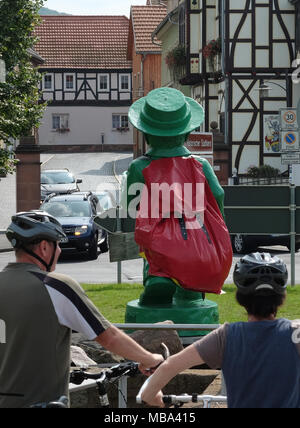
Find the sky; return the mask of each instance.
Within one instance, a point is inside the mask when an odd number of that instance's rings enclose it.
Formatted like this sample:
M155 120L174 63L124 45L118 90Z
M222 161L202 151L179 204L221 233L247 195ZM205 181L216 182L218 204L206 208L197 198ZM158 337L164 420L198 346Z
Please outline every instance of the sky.
M74 15L125 15L129 17L130 13L130 5L145 5L147 0L48 0L44 2L44 7L56 10L60 12L68 13Z

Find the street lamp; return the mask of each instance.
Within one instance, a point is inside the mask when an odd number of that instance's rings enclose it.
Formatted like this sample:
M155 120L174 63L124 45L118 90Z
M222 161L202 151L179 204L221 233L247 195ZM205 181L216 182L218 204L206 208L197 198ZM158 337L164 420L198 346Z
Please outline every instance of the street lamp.
M6 66L5 62L0 55L0 83L5 83L6 81Z
M272 89L271 87L266 84L269 84L274 85L284 90L287 96L287 100L288 104L292 104L290 102L289 92L288 94L288 89L281 85L272 81L272 82L269 81L265 83L263 80L261 82L258 90L260 95L260 99L264 99L269 97L270 92Z

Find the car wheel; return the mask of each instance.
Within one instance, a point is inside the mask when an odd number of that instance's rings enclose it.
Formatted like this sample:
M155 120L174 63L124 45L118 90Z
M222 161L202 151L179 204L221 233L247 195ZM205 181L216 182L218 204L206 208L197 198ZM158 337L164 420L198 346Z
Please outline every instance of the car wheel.
M109 251L107 236L106 238L99 246L101 253L105 253Z
M89 250L89 256L90 260L97 260L98 256L98 237L96 234L93 242Z
M247 238L243 235L239 234L232 236L232 244L233 252L239 254L245 254L252 250L251 249L249 245L247 243Z

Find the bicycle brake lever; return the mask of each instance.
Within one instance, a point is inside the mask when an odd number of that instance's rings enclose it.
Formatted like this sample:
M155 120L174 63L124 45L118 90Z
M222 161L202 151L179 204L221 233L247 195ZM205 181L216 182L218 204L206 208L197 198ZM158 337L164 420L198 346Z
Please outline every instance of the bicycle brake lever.
M165 344L165 343L162 342L160 346L161 346L163 352L162 356L163 355L164 360L167 360L170 356L170 352L168 348Z
M162 342L160 346L162 350L162 355L164 359L164 360L155 367L150 368L145 371L150 372L154 371L166 360L170 357L170 352L167 346L163 343Z

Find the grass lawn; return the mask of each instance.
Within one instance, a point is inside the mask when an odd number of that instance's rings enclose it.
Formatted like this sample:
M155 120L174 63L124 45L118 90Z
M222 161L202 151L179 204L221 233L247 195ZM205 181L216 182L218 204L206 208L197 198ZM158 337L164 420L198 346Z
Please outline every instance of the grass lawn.
M89 297L107 319L113 323L124 323L126 306L129 301L138 299L143 290L142 284L99 284L95 285L85 284L81 284ZM245 310L236 303L235 296L236 287L233 285L225 285L223 290L227 293L219 296L215 295L207 295L207 298L218 303L220 316L220 323L228 322L247 321ZM288 296L285 304L278 314L279 317L284 317L290 319L300 319L300 285L293 288L288 286Z

